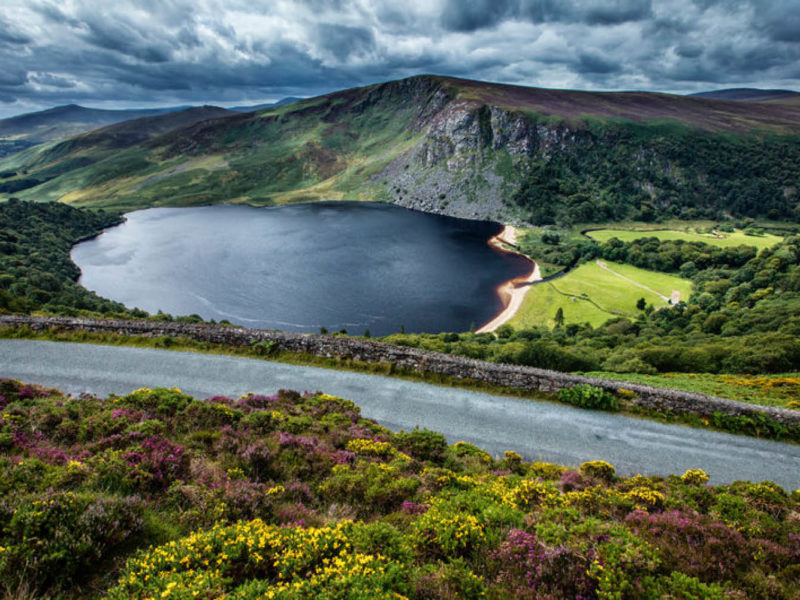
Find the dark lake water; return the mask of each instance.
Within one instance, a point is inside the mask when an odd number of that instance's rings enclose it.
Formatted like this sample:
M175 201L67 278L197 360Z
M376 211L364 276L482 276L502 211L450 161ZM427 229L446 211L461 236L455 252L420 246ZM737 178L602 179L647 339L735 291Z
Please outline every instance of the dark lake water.
M488 321L503 308L495 290L502 282L528 273L529 267L525 260L490 248L486 241L502 229L498 224L443 217L382 204L332 202L269 208L228 205L187 208L155 208L127 214L127 222L73 248L72 258L82 271L81 284L103 296L154 313L160 310L175 315L198 314L207 319L224 320L250 327L315 332L324 326L331 331L346 329L351 334L387 335L404 327L407 332L465 331Z

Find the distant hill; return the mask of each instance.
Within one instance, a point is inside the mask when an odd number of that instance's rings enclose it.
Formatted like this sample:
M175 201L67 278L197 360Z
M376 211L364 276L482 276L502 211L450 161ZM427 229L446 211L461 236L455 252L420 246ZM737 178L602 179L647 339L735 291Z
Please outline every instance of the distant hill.
M779 101L783 100L800 98L800 92L778 89L769 90L754 88L732 88L726 89L703 92L692 94L689 96L704 98L724 100L752 102Z
M292 103L297 102L303 99L299 97L287 97L272 103L267 103L255 105L246 105L231 107L228 108L228 110L239 112L251 112Z
M8 139L13 138L35 143L59 139L86 132L96 128L132 119L172 112L181 108L138 109L124 110L109 110L88 108L72 104L41 111L23 114L0 121L0 138Z
M201 121L212 119L235 113L219 107L203 106L129 120L103 127L59 141L44 143L25 150L6 159L7 168L0 171L0 193L14 194L39 185L79 168L86 167L122 150L144 142L175 129L191 125Z
M0 173L15 173L0 189L25 198L129 210L154 205L185 205L235 201L261 205L320 200L382 200L411 208L465 217L557 223L685 217L762 216L779 219L795 216L800 178L800 106L767 102L742 102L643 92L607 93L530 88L435 76L420 76L349 90L245 113L214 113L182 126L154 128L139 142L136 125L113 128L23 151L0 161Z

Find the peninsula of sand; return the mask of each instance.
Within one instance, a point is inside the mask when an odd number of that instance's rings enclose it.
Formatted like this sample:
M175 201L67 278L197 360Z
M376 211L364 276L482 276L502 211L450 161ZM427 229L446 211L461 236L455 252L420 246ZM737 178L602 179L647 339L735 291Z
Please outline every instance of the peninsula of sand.
M513 318L520 307L528 290L532 284L542 279L538 264L523 254L515 250L517 239L517 228L507 224L500 233L489 240L489 244L500 251L518 255L523 257L531 263L532 271L527 277L516 278L506 282L496 289L504 304L504 310L490 321L478 329L476 333L492 332Z

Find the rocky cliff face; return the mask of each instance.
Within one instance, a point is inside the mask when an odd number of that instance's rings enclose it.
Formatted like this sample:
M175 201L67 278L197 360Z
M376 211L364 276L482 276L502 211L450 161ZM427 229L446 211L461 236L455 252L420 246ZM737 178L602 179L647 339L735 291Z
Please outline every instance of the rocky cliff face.
M374 177L373 182L384 186L388 201L409 208L467 218L518 221L517 209L507 201L514 192L530 158L538 154L545 155L566 150L577 141L575 132L565 125L546 125L537 123L522 113L450 95L442 89L435 90L417 119L416 126L422 134L422 141L390 164L385 170Z

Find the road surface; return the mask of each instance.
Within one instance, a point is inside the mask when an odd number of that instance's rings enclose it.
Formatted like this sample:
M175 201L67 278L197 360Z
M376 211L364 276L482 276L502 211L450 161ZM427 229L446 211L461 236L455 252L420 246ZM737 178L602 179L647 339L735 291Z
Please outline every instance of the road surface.
M702 467L711 477L712 484L741 480L772 480L789 490L800 488L800 446L659 423L619 415L583 410L559 404L497 396L380 376L232 357L165 350L19 340L0 340L0 376L56 387L73 394L85 391L100 395L123 394L140 387L175 386L200 399L220 394L236 397L247 392L272 393L278 389L321 391L355 401L362 409L363 414L394 430L411 429L417 425L441 432L451 441L469 441L496 455L513 449L528 459L574 466L588 460L602 459L614 464L620 474L680 474L689 468Z

